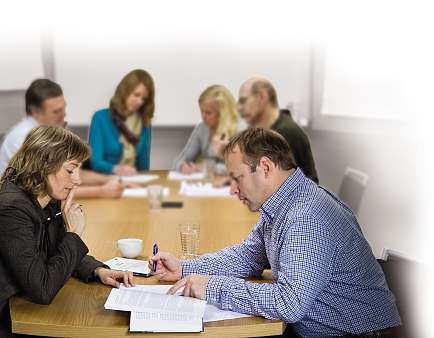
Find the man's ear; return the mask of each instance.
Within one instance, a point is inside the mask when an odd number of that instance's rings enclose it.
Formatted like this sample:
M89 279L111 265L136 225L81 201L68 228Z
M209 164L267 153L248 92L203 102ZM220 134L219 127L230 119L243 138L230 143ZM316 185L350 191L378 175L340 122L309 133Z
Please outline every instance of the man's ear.
M40 108L38 106L32 105L30 107L30 115L34 117L40 113Z
M261 103L264 104L268 102L268 94L266 90L262 89L263 90L259 90L259 92L257 94L259 98Z
M275 165L274 164L268 157L264 156L262 156L259 161L259 162L258 166L263 170L265 177L269 177L268 176L273 169Z

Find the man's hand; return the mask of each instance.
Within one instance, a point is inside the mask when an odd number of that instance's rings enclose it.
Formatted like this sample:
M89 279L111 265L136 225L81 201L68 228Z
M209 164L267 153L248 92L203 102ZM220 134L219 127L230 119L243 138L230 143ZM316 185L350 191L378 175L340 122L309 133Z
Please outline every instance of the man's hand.
M117 288L119 287L121 282L127 287L134 286L133 281L133 272L120 271L108 269L100 267L95 270L95 275L99 277L99 278L103 284L113 286Z
M208 283L210 277L203 275L196 275L192 274L180 280L171 287L167 293L167 294L174 295L180 288L184 287L182 294L185 296L192 297L200 299L205 300L205 296L206 290Z
M160 252L154 256L150 257L148 261L149 268L151 269L151 274L155 276L158 280L167 281L177 281L181 279L182 275L182 267L180 261L172 255L168 253L164 252ZM155 273L153 270L153 263L157 261L157 265Z

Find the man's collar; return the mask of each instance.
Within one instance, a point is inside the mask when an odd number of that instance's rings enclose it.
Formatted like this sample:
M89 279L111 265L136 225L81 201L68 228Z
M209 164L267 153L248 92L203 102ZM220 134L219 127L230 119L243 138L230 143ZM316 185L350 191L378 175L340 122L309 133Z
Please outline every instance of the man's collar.
M290 175L276 191L264 202L260 208L260 212L265 214L268 217L273 218L283 202L288 200L287 196L288 197L303 180L305 177L302 171L298 167L291 176Z
M39 123L38 122L33 116L29 115L25 118L35 126L39 126Z

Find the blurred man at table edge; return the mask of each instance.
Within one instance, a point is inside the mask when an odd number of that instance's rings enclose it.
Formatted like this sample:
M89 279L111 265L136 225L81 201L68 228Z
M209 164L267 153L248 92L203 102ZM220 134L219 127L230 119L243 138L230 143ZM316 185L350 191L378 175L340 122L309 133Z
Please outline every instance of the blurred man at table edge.
M12 156L16 153L23 143L25 138L32 129L40 125L60 126L65 128L66 124L65 118L66 116L66 103L62 89L58 84L48 79L36 79L30 85L25 94L26 117L12 127L10 131L6 134L0 149L0 176L4 173ZM96 197L107 198L117 198L121 196L123 190L122 186L114 176L104 175L93 172L89 170L81 170L83 185L77 188L76 198L92 198Z

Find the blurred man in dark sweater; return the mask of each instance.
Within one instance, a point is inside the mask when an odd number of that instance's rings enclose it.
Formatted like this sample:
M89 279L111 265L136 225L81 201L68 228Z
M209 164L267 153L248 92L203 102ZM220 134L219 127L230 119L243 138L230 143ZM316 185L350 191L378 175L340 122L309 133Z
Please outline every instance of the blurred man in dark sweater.
M271 82L266 79L258 77L254 77L249 79L242 84L239 91L238 110L241 116L249 126L271 129L279 133L285 138L293 152L297 165L304 173L308 177L318 184L318 177L308 137L300 127L295 122L288 111L280 110L278 104L277 93Z

